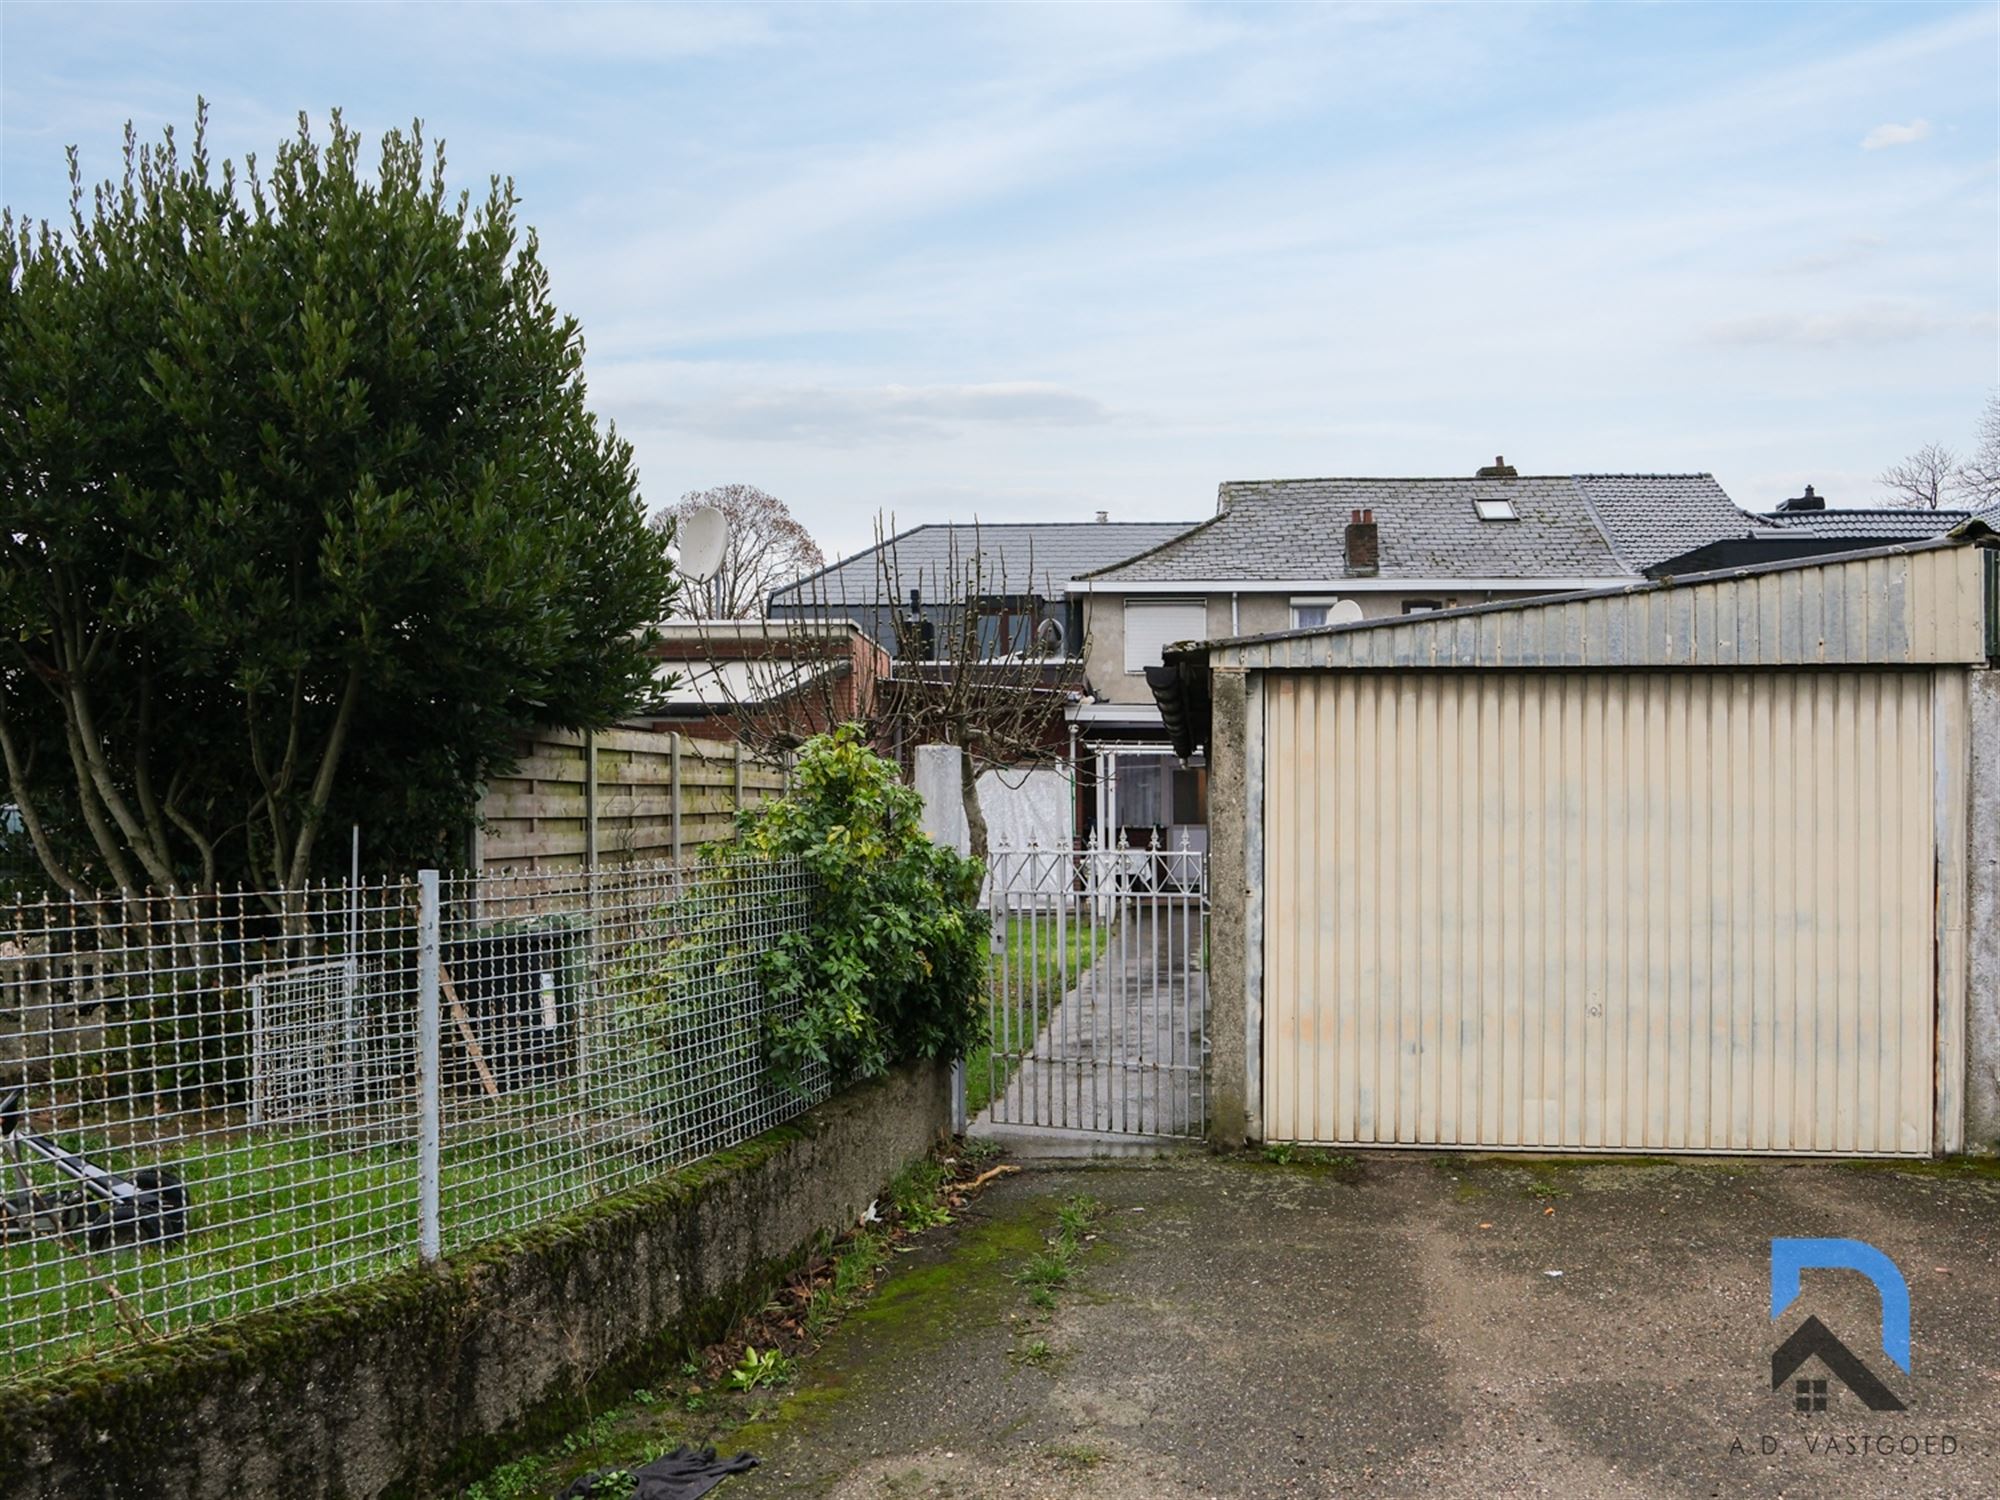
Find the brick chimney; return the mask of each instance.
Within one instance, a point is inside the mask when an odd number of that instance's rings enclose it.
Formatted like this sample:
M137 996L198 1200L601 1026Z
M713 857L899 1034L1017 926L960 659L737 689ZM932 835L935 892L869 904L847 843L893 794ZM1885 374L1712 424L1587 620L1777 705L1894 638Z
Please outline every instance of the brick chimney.
M1475 477L1483 479L1513 478L1518 477L1518 471L1515 466L1507 464L1503 456L1496 456L1494 464L1477 468Z
M1351 519L1345 530L1346 575L1351 576L1374 576L1378 573L1379 553L1378 529L1371 509L1352 509Z

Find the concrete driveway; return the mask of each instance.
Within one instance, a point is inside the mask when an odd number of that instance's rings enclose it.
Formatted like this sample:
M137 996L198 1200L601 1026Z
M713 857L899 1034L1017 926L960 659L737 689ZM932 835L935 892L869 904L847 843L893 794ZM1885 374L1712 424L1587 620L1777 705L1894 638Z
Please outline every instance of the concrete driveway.
M2000 1174L1817 1164L1514 1162L1375 1155L1353 1166L1206 1158L1025 1173L989 1189L955 1226L903 1256L879 1296L844 1324L769 1418L722 1440L766 1460L734 1493L927 1496L1466 1495L2000 1495ZM1913 1299L1913 1370L1906 1376L1881 1353L1875 1292L1854 1272L1806 1272L1803 1298L1774 1324L1767 1313L1772 1236L1843 1236L1873 1243L1901 1266ZM1832 1378L1824 1413L1798 1413L1794 1389L1770 1389L1772 1352L1811 1313L1837 1332L1908 1407L1874 1414ZM1045 1310L1013 1276L1054 1230L1058 1204L1082 1192L1103 1206L1072 1280Z

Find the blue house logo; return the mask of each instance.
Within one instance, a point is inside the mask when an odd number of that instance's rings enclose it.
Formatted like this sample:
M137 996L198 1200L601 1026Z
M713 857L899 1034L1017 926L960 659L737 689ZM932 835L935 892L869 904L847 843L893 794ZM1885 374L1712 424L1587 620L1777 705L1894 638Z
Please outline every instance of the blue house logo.
M1866 1242L1841 1238L1774 1238L1771 1242L1771 1319L1775 1322L1799 1298L1804 1269L1849 1269L1868 1277L1878 1292L1881 1310L1881 1349L1906 1375L1911 1369L1911 1318L1908 1286L1892 1259ZM1815 1413L1827 1410L1828 1380L1798 1377L1799 1370L1814 1358L1873 1411L1901 1411L1905 1404L1817 1316L1809 1316L1772 1354L1772 1390L1793 1382L1796 1411Z

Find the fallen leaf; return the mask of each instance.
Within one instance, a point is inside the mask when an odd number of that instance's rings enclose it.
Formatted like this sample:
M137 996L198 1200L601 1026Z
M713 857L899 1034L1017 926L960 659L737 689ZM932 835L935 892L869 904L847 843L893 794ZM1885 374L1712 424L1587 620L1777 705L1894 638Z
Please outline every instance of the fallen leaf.
M1556 1208L1552 1205L1546 1205L1543 1210L1544 1216L1554 1216L1556 1213Z
M1494 1227L1490 1221L1484 1221L1479 1223L1477 1227L1481 1230L1489 1230Z

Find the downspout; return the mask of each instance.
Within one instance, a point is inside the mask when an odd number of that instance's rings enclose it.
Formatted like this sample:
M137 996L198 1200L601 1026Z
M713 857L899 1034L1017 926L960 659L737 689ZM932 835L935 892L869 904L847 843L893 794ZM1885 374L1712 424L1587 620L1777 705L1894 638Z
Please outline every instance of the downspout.
M1082 815L1077 774L1078 726L1073 718L1068 725L1067 771L1071 793L1072 811L1070 838L1072 845L1078 844L1081 831Z

